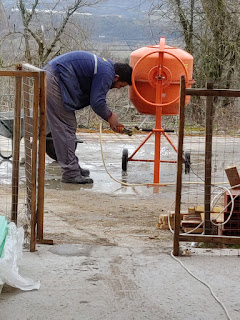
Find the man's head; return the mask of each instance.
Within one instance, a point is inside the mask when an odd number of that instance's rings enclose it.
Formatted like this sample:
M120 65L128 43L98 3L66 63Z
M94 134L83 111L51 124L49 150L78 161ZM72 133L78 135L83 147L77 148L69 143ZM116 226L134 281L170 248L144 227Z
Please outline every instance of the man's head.
M121 63L115 63L114 66L115 73L115 77L112 86L112 88L116 88L119 89L128 85L132 85L131 77L132 75L132 67L127 64Z

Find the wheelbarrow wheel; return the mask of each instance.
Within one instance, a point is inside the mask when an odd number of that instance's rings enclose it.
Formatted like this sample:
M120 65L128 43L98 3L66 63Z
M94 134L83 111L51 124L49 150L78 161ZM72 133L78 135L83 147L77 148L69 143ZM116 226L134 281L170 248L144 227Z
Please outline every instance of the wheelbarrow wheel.
M185 158L184 162L185 166L185 174L189 174L190 172L190 167L191 163L190 158L190 154L189 152L185 152Z
M49 157L54 160L57 161L57 158L54 146L52 137L51 133L50 133L46 135L46 152ZM75 144L75 151L77 147L78 142L79 143L81 143L84 141L76 139Z
M123 150L122 157L122 171L127 171L128 155L128 149L124 148Z
M11 138L10 140L4 148L4 150L0 150L0 157L5 160L10 160L8 159L12 158L13 152L13 142Z
M57 158L53 142L51 133L49 133L48 135L47 133L46 140L46 154L52 159L56 161L57 161Z

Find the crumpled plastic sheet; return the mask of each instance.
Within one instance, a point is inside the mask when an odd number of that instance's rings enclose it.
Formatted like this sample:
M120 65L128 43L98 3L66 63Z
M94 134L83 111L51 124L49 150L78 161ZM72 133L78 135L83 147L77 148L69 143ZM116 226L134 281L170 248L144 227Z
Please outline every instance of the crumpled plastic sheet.
M2 255L0 259L0 292L1 294L1 289L4 283L22 290L28 291L40 288L40 282L31 280L32 279L24 278L18 273L18 263L22 256L22 250L24 238L24 232L23 228L18 228L12 221L8 225L8 232Z

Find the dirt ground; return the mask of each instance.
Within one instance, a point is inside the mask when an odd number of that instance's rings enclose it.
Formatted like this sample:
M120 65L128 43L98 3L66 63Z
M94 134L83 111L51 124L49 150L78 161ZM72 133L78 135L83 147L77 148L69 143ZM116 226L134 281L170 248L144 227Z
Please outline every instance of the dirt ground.
M113 195L97 193L93 193L83 190L79 191L47 190L45 197L45 229L46 237L51 238L58 243L68 242L69 243L83 243L101 245L109 245L128 246L137 243L148 245L154 240L165 242L170 241L172 237L169 231L160 231L158 227L158 218L160 213L166 213L169 207L169 200L162 197L158 202L155 195L144 197L129 195ZM53 227L55 221L59 221L60 219L61 223Z
M160 213L167 213L175 197L175 186L161 187L157 190L150 187L142 186L126 187L115 181L107 174L102 161L99 139L99 135L95 133L87 134L81 133L81 137L85 143L78 145L77 154L82 165L82 150L84 155L84 161L83 165L89 169L94 182L93 186L79 186L60 183L61 173L57 164L47 159L46 174L45 207L45 227L46 237L51 238L58 243L62 242L95 244L128 246L135 243L150 244L153 240L167 242L172 239L170 232L159 232L157 226ZM136 146L142 138L123 136L119 136L108 134L103 134L103 150L107 168L116 179L130 183L153 183L153 163L129 163L127 173L123 176L121 169L121 154L123 146L131 148ZM150 141L147 146L150 151L148 155L143 155L153 158L154 150L153 142Z
M20 266L20 275L40 281L41 285L39 290L24 292L5 285L0 296L1 314L0 319L17 320L38 320L42 319L71 320L151 320L212 320L239 319L240 307L238 296L239 290L239 253L233 252L220 255L212 250L206 250L201 253L186 255L180 258L182 263L201 279L207 282L230 313L232 318L227 317L223 309L204 285L189 275L183 267L171 257L172 243L171 232L157 229L159 213L167 211L172 199L171 187L163 188L160 193L145 194L141 192L132 194L108 194L71 186L66 186L57 181L58 186L55 190L46 188L45 201L45 220L44 237L55 241L53 246L37 245L37 252L31 253L26 248Z

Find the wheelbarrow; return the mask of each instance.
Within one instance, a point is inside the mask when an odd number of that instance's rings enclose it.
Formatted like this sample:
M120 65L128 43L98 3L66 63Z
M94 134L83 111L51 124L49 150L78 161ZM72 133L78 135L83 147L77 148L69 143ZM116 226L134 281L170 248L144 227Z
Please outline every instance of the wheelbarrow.
M53 141L51 132L46 135L46 152L49 157L54 160L57 161L57 156L55 150ZM75 142L75 151L77 147L78 142L79 143L83 143L83 141L78 139L76 139Z
M9 111L5 112L0 112L0 135L10 140L8 144L7 142L7 146L1 147L1 144L0 147L0 157L6 160L12 158L13 150L13 144L14 122L14 111ZM46 135L46 152L49 157L57 161L57 158L52 138L51 132ZM22 111L21 116L21 136L20 134L21 139L23 138L24 134L24 128L23 119L24 115ZM77 139L75 141L75 150L76 148L78 143L82 143L84 141ZM30 113L32 116L32 113L30 109Z
M7 146L0 146L0 157L7 160L11 158L13 153L13 142L14 122L14 111L9 111L5 112L0 112L0 135L8 139L9 139ZM23 112L21 115L21 140L23 136Z

